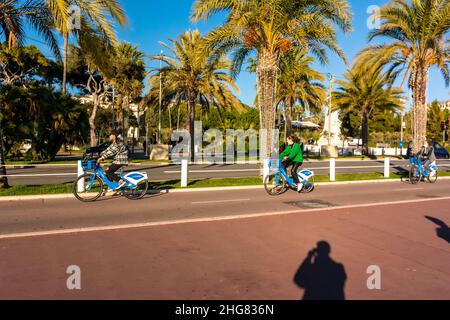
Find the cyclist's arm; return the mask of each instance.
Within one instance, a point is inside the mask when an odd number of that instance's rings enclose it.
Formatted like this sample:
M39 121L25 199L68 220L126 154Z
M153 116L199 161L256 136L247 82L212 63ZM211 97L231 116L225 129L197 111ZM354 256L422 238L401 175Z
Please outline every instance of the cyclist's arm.
M291 148L289 146L280 154L280 158L283 159L288 156L289 156L290 152L291 152Z
M118 151L115 145L113 143L111 146L106 149L106 150L101 153L101 158L99 159L103 159L103 160L114 156L116 155Z
M294 160L298 155L301 151L301 147L300 144L295 144L292 149L292 150L289 155L289 160Z

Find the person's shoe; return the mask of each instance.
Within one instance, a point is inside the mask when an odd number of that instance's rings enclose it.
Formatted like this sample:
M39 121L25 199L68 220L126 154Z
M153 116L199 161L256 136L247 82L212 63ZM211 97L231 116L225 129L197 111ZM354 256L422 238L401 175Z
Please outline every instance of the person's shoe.
M302 192L303 186L300 182L297 186L297 192L299 192L300 194L301 190Z

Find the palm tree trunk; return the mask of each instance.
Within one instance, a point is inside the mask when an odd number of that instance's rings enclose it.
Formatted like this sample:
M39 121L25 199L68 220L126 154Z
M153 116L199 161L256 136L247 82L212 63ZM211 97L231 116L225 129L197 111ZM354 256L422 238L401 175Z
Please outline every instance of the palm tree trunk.
M413 139L414 145L413 150L416 154L422 146L424 146L427 140L427 122L428 118L426 102L426 94L428 79L428 71L426 67L418 68L419 69L415 72L414 79L413 95L414 107L414 135Z
M368 133L369 132L368 127L368 111L367 107L364 107L362 111L362 124L361 137L363 145L363 155L368 156L369 156Z
M8 178L6 177L7 173L6 166L6 161L4 151L4 143L2 129L1 124L1 120L0 123L0 189L6 189L10 187L8 182Z
M196 94L192 92L188 92L188 104L189 122L190 144L190 155L191 161L195 161L195 120Z
M261 125L261 129L267 133L267 137L266 144L261 145L260 157L264 159L268 159L271 157L272 145L272 134L275 127L275 87L277 79L277 73L278 63L276 54L264 49L258 53L257 77L258 79L258 102L260 111Z
M67 81L68 61L68 47L69 37L69 33L65 33L64 36L64 55L63 72L62 91L63 94L66 94L67 90Z
M285 110L285 117L286 125L285 123L286 129L286 137L290 136L293 134L292 121L292 102L288 100L286 103Z

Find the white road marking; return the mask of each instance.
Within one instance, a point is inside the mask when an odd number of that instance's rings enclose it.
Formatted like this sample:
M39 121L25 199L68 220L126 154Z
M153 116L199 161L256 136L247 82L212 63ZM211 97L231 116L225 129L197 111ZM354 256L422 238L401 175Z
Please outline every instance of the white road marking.
M260 169L233 169L229 170L189 170L189 173L217 173L236 172L248 172L250 171L259 172L262 170ZM173 170L175 171L164 171L165 174L180 174L181 172L182 171L177 171Z
M402 188L404 189L394 189L391 191L395 192L412 191L425 190L425 188L412 188L406 189Z
M193 202L191 203L195 205L200 204L210 204L223 203L238 202L242 202L251 201L251 199L235 199L233 200L225 200L209 201Z
M141 228L162 226L166 226L182 224L201 223L210 222L227 221L265 217L289 215L292 214L305 213L326 212L346 209L365 208L382 206L395 205L418 203L422 203L439 201L450 200L450 197L440 197L442 198L410 200L387 202L382 202L354 205L350 205L325 208L283 211L275 212L249 214L241 215L193 219L165 221L148 223L96 227L60 230L53 230L38 232L20 233L4 235L0 235L0 239L5 239L24 238L55 235L63 235L81 233L105 231L110 231Z

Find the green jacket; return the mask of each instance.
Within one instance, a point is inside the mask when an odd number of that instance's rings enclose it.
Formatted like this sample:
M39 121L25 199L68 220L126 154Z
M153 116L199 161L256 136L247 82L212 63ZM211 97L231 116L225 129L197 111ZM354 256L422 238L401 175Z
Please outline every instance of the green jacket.
M283 159L286 157L288 157L288 159L293 161L297 163L303 163L303 153L301 147L301 145L297 143L296 143L291 147L292 146L287 146L285 150L281 153L280 158Z

